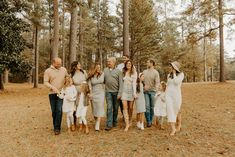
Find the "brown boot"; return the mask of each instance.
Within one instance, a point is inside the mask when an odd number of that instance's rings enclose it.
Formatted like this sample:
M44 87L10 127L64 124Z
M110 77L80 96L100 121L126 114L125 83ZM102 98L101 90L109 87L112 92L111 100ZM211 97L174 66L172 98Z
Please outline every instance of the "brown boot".
M83 127L83 124L79 124L79 131L82 131Z
M71 125L71 131L75 131L75 125Z
M89 130L88 125L85 125L85 133L88 134L89 134Z

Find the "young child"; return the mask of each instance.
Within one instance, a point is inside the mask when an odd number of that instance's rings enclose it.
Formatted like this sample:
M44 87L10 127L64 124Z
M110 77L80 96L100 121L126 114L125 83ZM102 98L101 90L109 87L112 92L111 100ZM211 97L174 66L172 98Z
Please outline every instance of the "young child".
M164 129L163 125L164 119L164 117L168 116L167 115L166 111L166 107L165 96L166 84L165 82L161 82L161 84L160 91L156 94L155 98L156 96L156 101L154 109L154 114L157 118L157 124L161 125L160 126L160 129Z
M63 105L62 109L67 115L67 122L68 132L73 131L75 131L74 121L73 117L73 113L75 109L75 103L77 95L77 91L73 83L72 79L70 75L69 75L65 77L65 79L64 86L61 91L58 95L62 100L63 98Z
M89 87L86 81L82 82L82 83L80 87L80 93L81 91L79 98L79 102L76 113L76 117L79 118L79 122L80 128L79 126L79 131L82 131L83 127L83 123L85 127L85 133L88 134L89 132L89 131L86 118L87 109L89 104L88 99L89 94L90 92Z
M138 78L137 79L136 92L137 90L137 97L135 101L136 105L137 115L137 127L142 130L144 130L144 112L146 112L145 103L145 99L143 91L144 84L143 80L144 82L144 77L143 73L140 73Z

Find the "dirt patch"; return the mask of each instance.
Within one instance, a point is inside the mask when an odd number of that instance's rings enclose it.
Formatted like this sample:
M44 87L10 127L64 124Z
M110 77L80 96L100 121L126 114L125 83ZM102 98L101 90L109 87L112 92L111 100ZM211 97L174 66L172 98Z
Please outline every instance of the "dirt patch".
M229 82L227 83L205 83L183 84L183 97L182 114L183 122L182 131L174 137L169 137L169 126L164 130L159 130L154 126L143 131L137 130L135 117L133 121L133 125L127 133L123 132L122 119L119 117L119 126L111 131L107 132L103 130L97 133L94 129L94 121L91 112L91 108L89 108L88 115L89 126L91 130L89 136L77 131L72 133L67 133L65 117L63 115L62 130L61 136L54 136L52 129L52 120L48 97L48 90L41 84L38 89L33 89L31 84L9 84L5 85L6 91L0 93L0 117L1 121L0 134L0 148L1 156L8 157L21 156L40 157L49 156L47 157L84 156L138 156L198 156L235 156L235 82ZM102 128L104 128L105 122L105 118L102 122Z

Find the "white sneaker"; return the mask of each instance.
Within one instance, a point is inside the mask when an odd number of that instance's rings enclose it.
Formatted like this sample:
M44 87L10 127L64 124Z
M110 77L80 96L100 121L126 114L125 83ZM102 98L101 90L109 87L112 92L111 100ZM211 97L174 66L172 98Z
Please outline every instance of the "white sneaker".
M143 121L140 125L140 129L143 130L144 130L144 125Z
M138 120L137 125L137 126L140 130L141 127L141 124Z

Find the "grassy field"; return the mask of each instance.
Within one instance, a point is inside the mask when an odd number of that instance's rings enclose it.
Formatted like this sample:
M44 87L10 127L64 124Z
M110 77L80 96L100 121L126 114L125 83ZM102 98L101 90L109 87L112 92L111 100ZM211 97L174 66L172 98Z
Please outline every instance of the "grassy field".
M166 124L166 130L159 130L154 126L143 131L138 130L135 126L136 123L134 115L133 125L126 134L123 130L122 118L119 119L119 126L109 132L102 130L99 132L94 132L94 121L91 112L91 108L89 108L87 119L88 117L90 132L89 136L81 132L77 132L67 133L65 117L63 115L62 132L59 136L55 136L52 129L52 120L48 97L48 90L42 85L37 89L33 89L31 84L5 84L6 91L0 93L0 117L1 121L0 134L0 156L5 157L71 157L78 156L76 157L90 156L94 157L109 156L126 156L130 157L153 156L183 156L187 157L210 156L235 156L235 82L229 82L227 83L205 83L183 84L182 90L183 94L182 114L183 122L182 131L173 137L169 137L170 127ZM102 129L104 129L105 119L102 119Z

